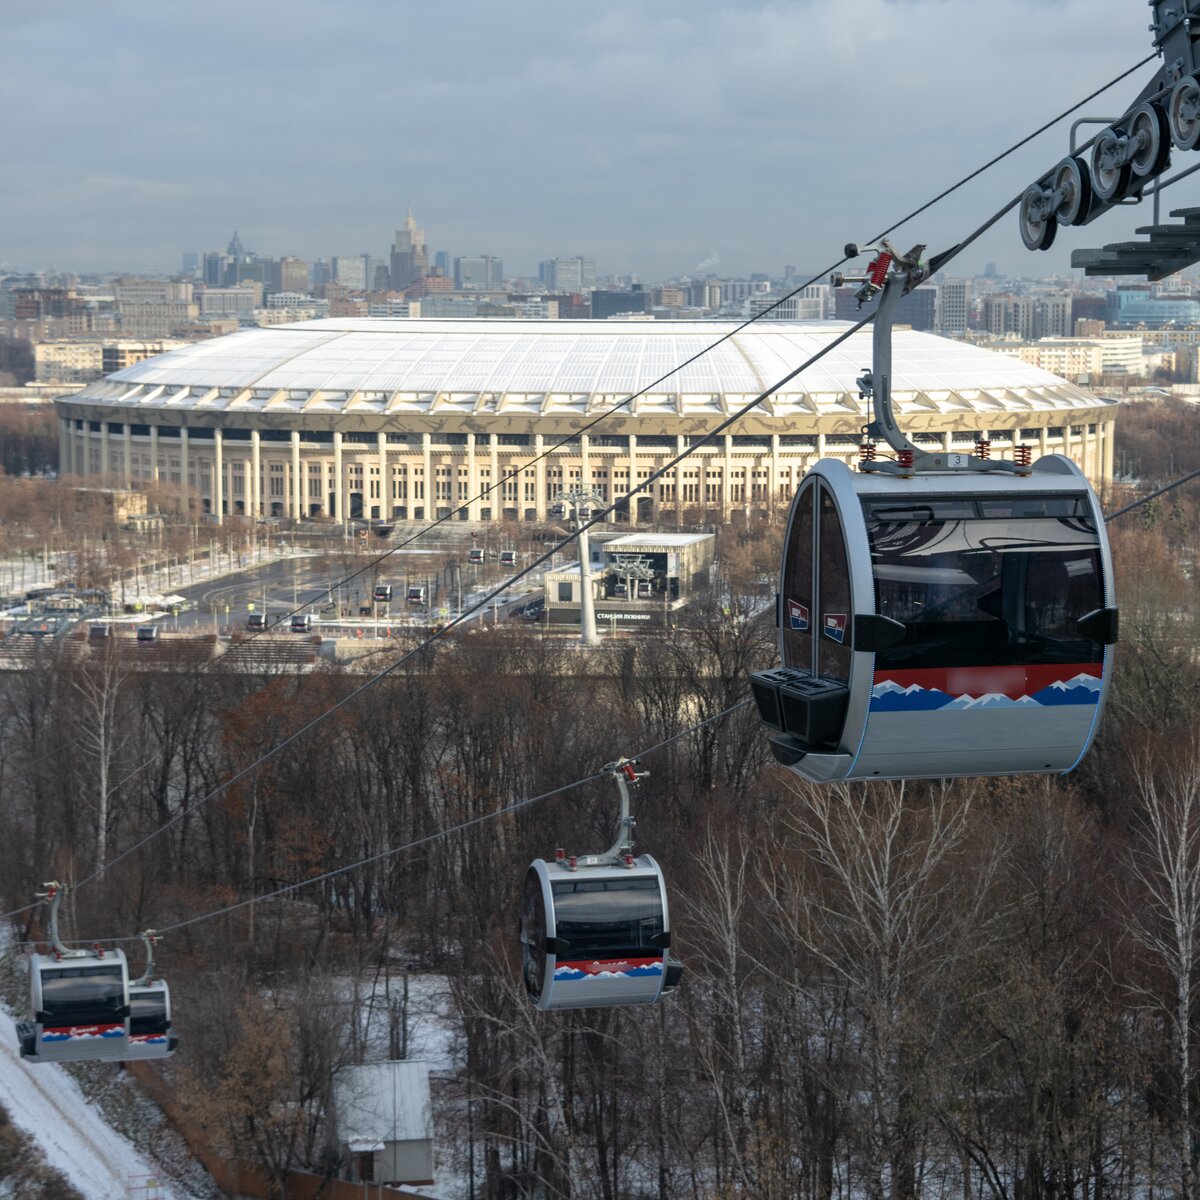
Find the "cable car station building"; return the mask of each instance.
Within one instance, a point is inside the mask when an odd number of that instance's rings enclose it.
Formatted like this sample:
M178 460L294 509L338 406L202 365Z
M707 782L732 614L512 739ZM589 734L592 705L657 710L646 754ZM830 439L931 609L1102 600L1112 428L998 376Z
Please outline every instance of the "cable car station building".
M687 604L692 593L708 585L715 554L716 537L711 533L646 533L626 534L605 539L602 534L592 533L592 554L588 573L597 624L609 628L645 628L666 623L671 613ZM547 624L577 626L580 621L582 577L578 560L545 572L543 588Z
M560 489L583 485L616 499L843 332L845 323L758 321L656 385L665 373L737 327L729 322L552 321L328 319L250 330L178 348L135 364L58 401L61 472L135 488L155 481L190 488L218 522L226 515L299 518L431 520L467 503L463 520L543 522ZM1072 458L1096 487L1112 477L1114 403L1017 359L909 329L895 333L893 397L903 426L918 445L961 450L988 439L995 455L1007 457L1015 443ZM806 468L822 457L856 461L861 429L869 418L854 381L871 358L868 326L791 381L725 433L699 449L614 515L633 527L655 523L661 511L700 507L723 514L789 502ZM582 427L644 388L649 391L585 432ZM520 472L483 499L474 498L517 468ZM562 441L546 458L521 466Z

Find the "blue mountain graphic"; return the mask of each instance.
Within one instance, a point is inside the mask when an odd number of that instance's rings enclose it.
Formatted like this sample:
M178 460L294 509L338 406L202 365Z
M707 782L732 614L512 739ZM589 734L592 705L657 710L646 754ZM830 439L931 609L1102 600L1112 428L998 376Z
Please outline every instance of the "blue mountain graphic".
M930 711L942 708L951 703L954 698L938 689L920 689L912 691L892 691L872 697L870 709L879 712L895 712Z
M1032 699L1045 706L1076 705L1095 705L1099 697L1099 688L1095 686L1090 687L1084 686L1065 687L1061 685L1051 685L1031 695Z

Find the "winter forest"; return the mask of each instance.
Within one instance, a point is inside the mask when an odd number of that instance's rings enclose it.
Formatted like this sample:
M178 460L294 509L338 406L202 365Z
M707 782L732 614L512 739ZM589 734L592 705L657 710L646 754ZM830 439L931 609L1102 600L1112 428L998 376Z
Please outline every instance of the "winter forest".
M171 826L90 885L65 912L65 936L83 941L169 926L373 857L369 865L184 928L159 947L183 1048L165 1068L182 1102L217 1145L279 1178L290 1168L332 1172L326 1127L332 1080L344 1065L403 1052L424 978L445 990L454 1068L434 1076L436 1138L452 1196L605 1200L745 1197L814 1200L1194 1198L1200 1140L1200 600L1197 594L1197 506L1194 486L1146 505L1111 527L1121 619L1114 688L1096 745L1073 775L811 788L774 763L752 703L643 759L650 776L634 796L638 848L663 864L671 903L672 953L687 966L681 987L658 1007L539 1013L524 998L516 937L518 889L532 857L606 848L614 833L614 787L602 780L440 838L429 835L585 777L621 755L634 755L748 697L747 675L775 661L777 632L758 581L777 570L781 517L721 532L718 586L662 636L612 639L591 655L526 625L446 639L191 813L196 802L362 685L364 674L329 663L302 675L201 668L137 671L118 652L74 660L47 643L32 669L0 674L0 904L26 906L46 879L82 879L171 820ZM1122 466L1147 489L1196 462L1193 412L1163 404L1127 407L1117 424ZM0 480L8 538L20 480ZM36 909L13 925L16 940L43 932Z

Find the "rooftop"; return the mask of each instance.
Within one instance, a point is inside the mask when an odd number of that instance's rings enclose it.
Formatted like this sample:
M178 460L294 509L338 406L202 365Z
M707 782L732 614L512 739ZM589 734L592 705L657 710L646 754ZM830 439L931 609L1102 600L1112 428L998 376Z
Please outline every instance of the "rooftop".
M726 415L777 382L850 328L846 322L761 321L742 329L730 322L691 322L324 319L244 331L181 347L132 365L88 386L78 399L170 409L280 414L577 414L603 410L642 388L649 391L631 405L631 415ZM978 406L1001 411L1107 405L1074 385L1036 366L965 343L907 329L894 333L894 398L934 413ZM783 387L763 407L764 414L782 416L857 410L856 379L871 358L871 329L861 329Z

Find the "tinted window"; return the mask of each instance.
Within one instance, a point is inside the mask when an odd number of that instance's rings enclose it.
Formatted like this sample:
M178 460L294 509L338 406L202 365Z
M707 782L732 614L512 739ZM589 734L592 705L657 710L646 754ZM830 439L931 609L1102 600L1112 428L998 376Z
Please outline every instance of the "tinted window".
M546 927L544 903L541 881L534 870L530 870L527 874L521 901L519 937L521 945L523 978L527 992L535 999L540 997L545 977L546 953L545 949Z
M949 666L1094 663L1101 660L1104 648L1079 633L1075 622L1104 604L1098 532L1084 497L1035 497L943 502L936 498L897 505L881 502L864 503L879 613L907 625L905 640L876 656L878 665L903 670Z
M784 665L810 671L814 670L812 634L813 608L812 587L813 505L815 486L811 484L801 489L794 503L785 554L785 568L783 580L783 593L780 597L783 659Z
M162 1033L170 1027L167 1018L165 992L158 990L137 991L133 990L130 997L131 1018L130 1035Z
M652 877L608 880L580 879L553 883L556 937L567 941L570 947L558 958L618 957L629 956L651 957L663 953L651 940L663 933L663 908L658 880Z
M842 681L848 680L851 657L852 624L851 620L849 567L841 523L829 490L822 485L818 536L820 552L819 567L820 605L818 635L818 672L821 676Z
M121 965L109 965L65 968L42 972L41 979L43 1010L50 1015L50 1023L61 1020L73 1023L108 1022L123 1019L118 1015L125 1005L125 976Z

